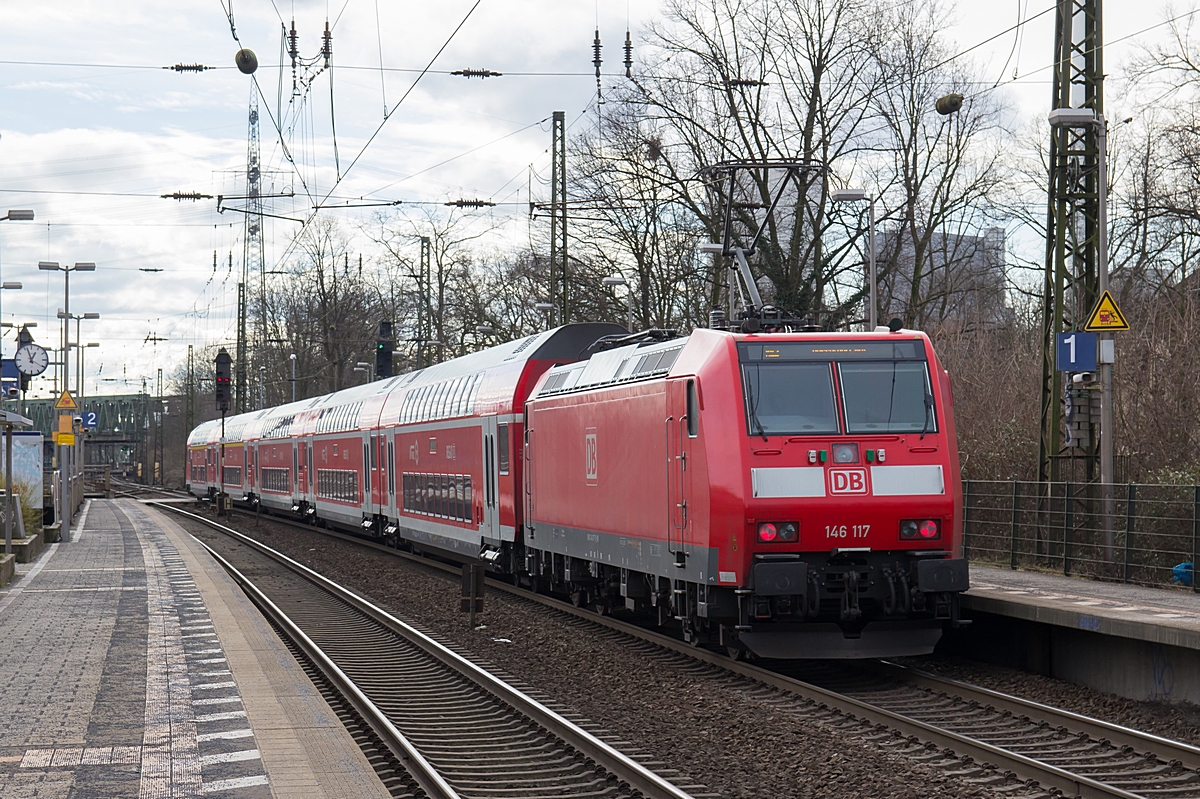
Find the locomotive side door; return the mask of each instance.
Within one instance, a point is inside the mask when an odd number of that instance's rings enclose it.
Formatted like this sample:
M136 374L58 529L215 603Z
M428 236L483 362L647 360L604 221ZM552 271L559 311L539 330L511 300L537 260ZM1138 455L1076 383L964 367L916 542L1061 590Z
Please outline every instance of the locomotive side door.
M668 497L670 517L668 532L668 544L677 564L682 566L693 545L692 514L689 505L692 495L692 474L694 470L689 463L692 455L692 444L698 432L698 408L695 399L696 395L695 378L668 380L667 385L667 409Z
M495 416L482 417L483 485L472 490L482 491L483 503L483 516L481 532L483 537L495 540L500 538L500 527L497 482L497 420Z

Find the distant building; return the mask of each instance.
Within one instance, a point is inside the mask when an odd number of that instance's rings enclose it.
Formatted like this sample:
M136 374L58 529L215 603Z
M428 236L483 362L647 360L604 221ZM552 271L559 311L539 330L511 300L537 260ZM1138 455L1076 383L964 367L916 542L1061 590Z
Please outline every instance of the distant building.
M918 292L911 317L918 328L934 326L953 322L965 328L1002 326L1011 323L1013 313L1006 303L1005 234L1003 228L993 227L985 230L982 236L931 233L922 247L919 273L916 267L916 248L912 235L905 231L890 230L876 235L879 273L880 319L882 324L892 317L906 318L906 312L914 301L912 289L914 274L919 274Z

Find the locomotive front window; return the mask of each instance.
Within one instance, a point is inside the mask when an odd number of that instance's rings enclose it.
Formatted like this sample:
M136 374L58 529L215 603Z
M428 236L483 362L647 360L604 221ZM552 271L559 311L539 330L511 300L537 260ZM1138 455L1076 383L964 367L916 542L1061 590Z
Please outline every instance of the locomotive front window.
M834 434L839 433L831 372L829 363L809 362L777 362L773 363L743 363L744 390L748 431L749 435Z
M870 434L878 433L937 432L937 422L926 361L892 361L888 362L852 362L839 364L839 372L848 433Z

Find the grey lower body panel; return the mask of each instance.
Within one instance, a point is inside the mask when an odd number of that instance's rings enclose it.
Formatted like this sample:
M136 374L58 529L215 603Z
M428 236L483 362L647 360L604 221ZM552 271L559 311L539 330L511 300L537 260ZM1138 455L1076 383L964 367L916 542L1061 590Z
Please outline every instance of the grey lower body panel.
M792 625L756 625L754 630L741 632L738 637L745 647L760 657L771 659L859 659L930 654L942 636L943 622L934 620L916 620L912 621L885 621L868 623L857 638L847 638L835 623L811 623Z

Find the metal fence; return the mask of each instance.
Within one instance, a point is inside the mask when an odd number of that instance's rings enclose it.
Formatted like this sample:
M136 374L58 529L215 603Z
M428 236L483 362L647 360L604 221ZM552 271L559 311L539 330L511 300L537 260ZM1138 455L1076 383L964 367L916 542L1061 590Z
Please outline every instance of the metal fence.
M1044 483L1015 481L964 481L964 552L973 562L1154 586L1183 585L1200 592L1191 575L1200 542L1200 486L1153 485L1149 484Z

